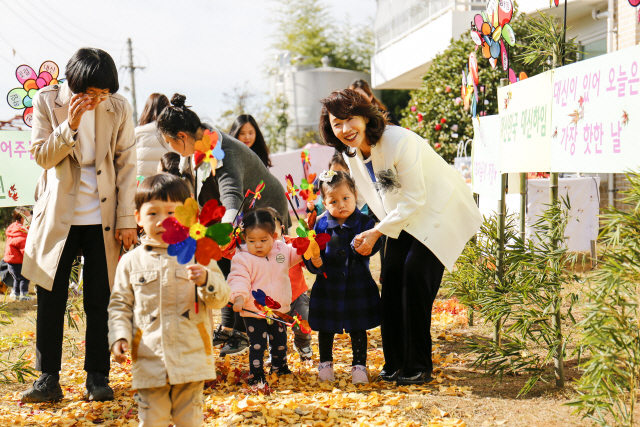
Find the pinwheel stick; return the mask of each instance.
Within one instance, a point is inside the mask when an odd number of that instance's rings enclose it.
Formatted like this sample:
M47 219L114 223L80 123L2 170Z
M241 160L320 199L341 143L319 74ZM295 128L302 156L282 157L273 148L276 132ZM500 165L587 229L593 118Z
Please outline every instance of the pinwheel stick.
M259 316L268 319L281 323L288 326L292 326L292 324L285 321L284 320L269 316L265 315L265 314L246 309L243 308L243 311L245 311ZM227 306L228 307L232 308L234 304L228 303Z
M246 201L250 194L255 194L249 189L248 189L242 202L232 222L232 224L234 224L237 218L242 211L244 205Z
M288 194L286 196L293 211L299 223L300 221L300 217L299 217L297 212L293 205L291 200Z

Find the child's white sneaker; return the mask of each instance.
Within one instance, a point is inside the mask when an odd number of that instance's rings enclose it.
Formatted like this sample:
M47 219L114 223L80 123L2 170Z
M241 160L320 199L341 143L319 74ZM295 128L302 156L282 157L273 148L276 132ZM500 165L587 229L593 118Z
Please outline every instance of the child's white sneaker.
M369 383L369 381L366 366L360 365L355 365L357 366L352 366L351 370L352 376L352 384L365 384Z
M318 365L319 379L321 381L328 381L332 382L335 381L335 378L333 366L333 362L323 362Z

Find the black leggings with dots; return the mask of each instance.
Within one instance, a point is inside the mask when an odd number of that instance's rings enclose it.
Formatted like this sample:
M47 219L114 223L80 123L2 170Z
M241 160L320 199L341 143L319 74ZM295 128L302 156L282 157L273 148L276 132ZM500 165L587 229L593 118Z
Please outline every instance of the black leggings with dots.
M263 373L264 355L264 351L270 347L273 368L279 369L286 364L287 338L286 326L278 322L273 322L270 326L266 319L249 317L244 317L244 321L249 339L250 343L249 351L250 371L252 374Z
M361 365L366 367L367 351L367 335L366 331L353 331L349 333L351 338L353 358L352 366ZM333 362L333 353L334 333L322 331L319 331L318 336L320 358L320 362Z

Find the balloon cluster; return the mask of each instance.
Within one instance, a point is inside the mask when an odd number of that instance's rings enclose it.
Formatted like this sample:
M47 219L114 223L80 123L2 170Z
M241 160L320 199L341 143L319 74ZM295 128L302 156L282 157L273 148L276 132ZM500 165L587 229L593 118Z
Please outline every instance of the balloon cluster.
M33 106L33 100L38 90L46 86L62 83L65 80L58 80L59 70L57 64L52 61L46 61L41 64L38 74L29 65L21 65L16 70L16 76L22 87L18 87L10 90L7 96L7 100L10 106L15 109L24 109L23 116L24 123L30 127L32 126Z

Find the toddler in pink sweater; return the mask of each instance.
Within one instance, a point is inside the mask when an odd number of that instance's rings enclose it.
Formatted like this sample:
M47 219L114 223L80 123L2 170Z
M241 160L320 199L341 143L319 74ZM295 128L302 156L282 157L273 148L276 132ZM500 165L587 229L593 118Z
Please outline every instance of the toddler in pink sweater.
M231 270L227 278L231 291L230 300L233 304L234 311L239 312L244 319L250 342L249 352L250 370L249 385L266 382L263 365L264 351L269 345L272 359L271 373L282 375L291 374L286 362L287 338L286 325L276 322L270 324L263 318L243 310L259 311L255 308L253 292L260 290L280 304L278 311L285 313L289 312L292 299L292 290L288 269L301 262L302 258L291 245L277 240L275 221L271 213L264 209L259 209L246 215L243 220L246 247L236 253L231 264Z

